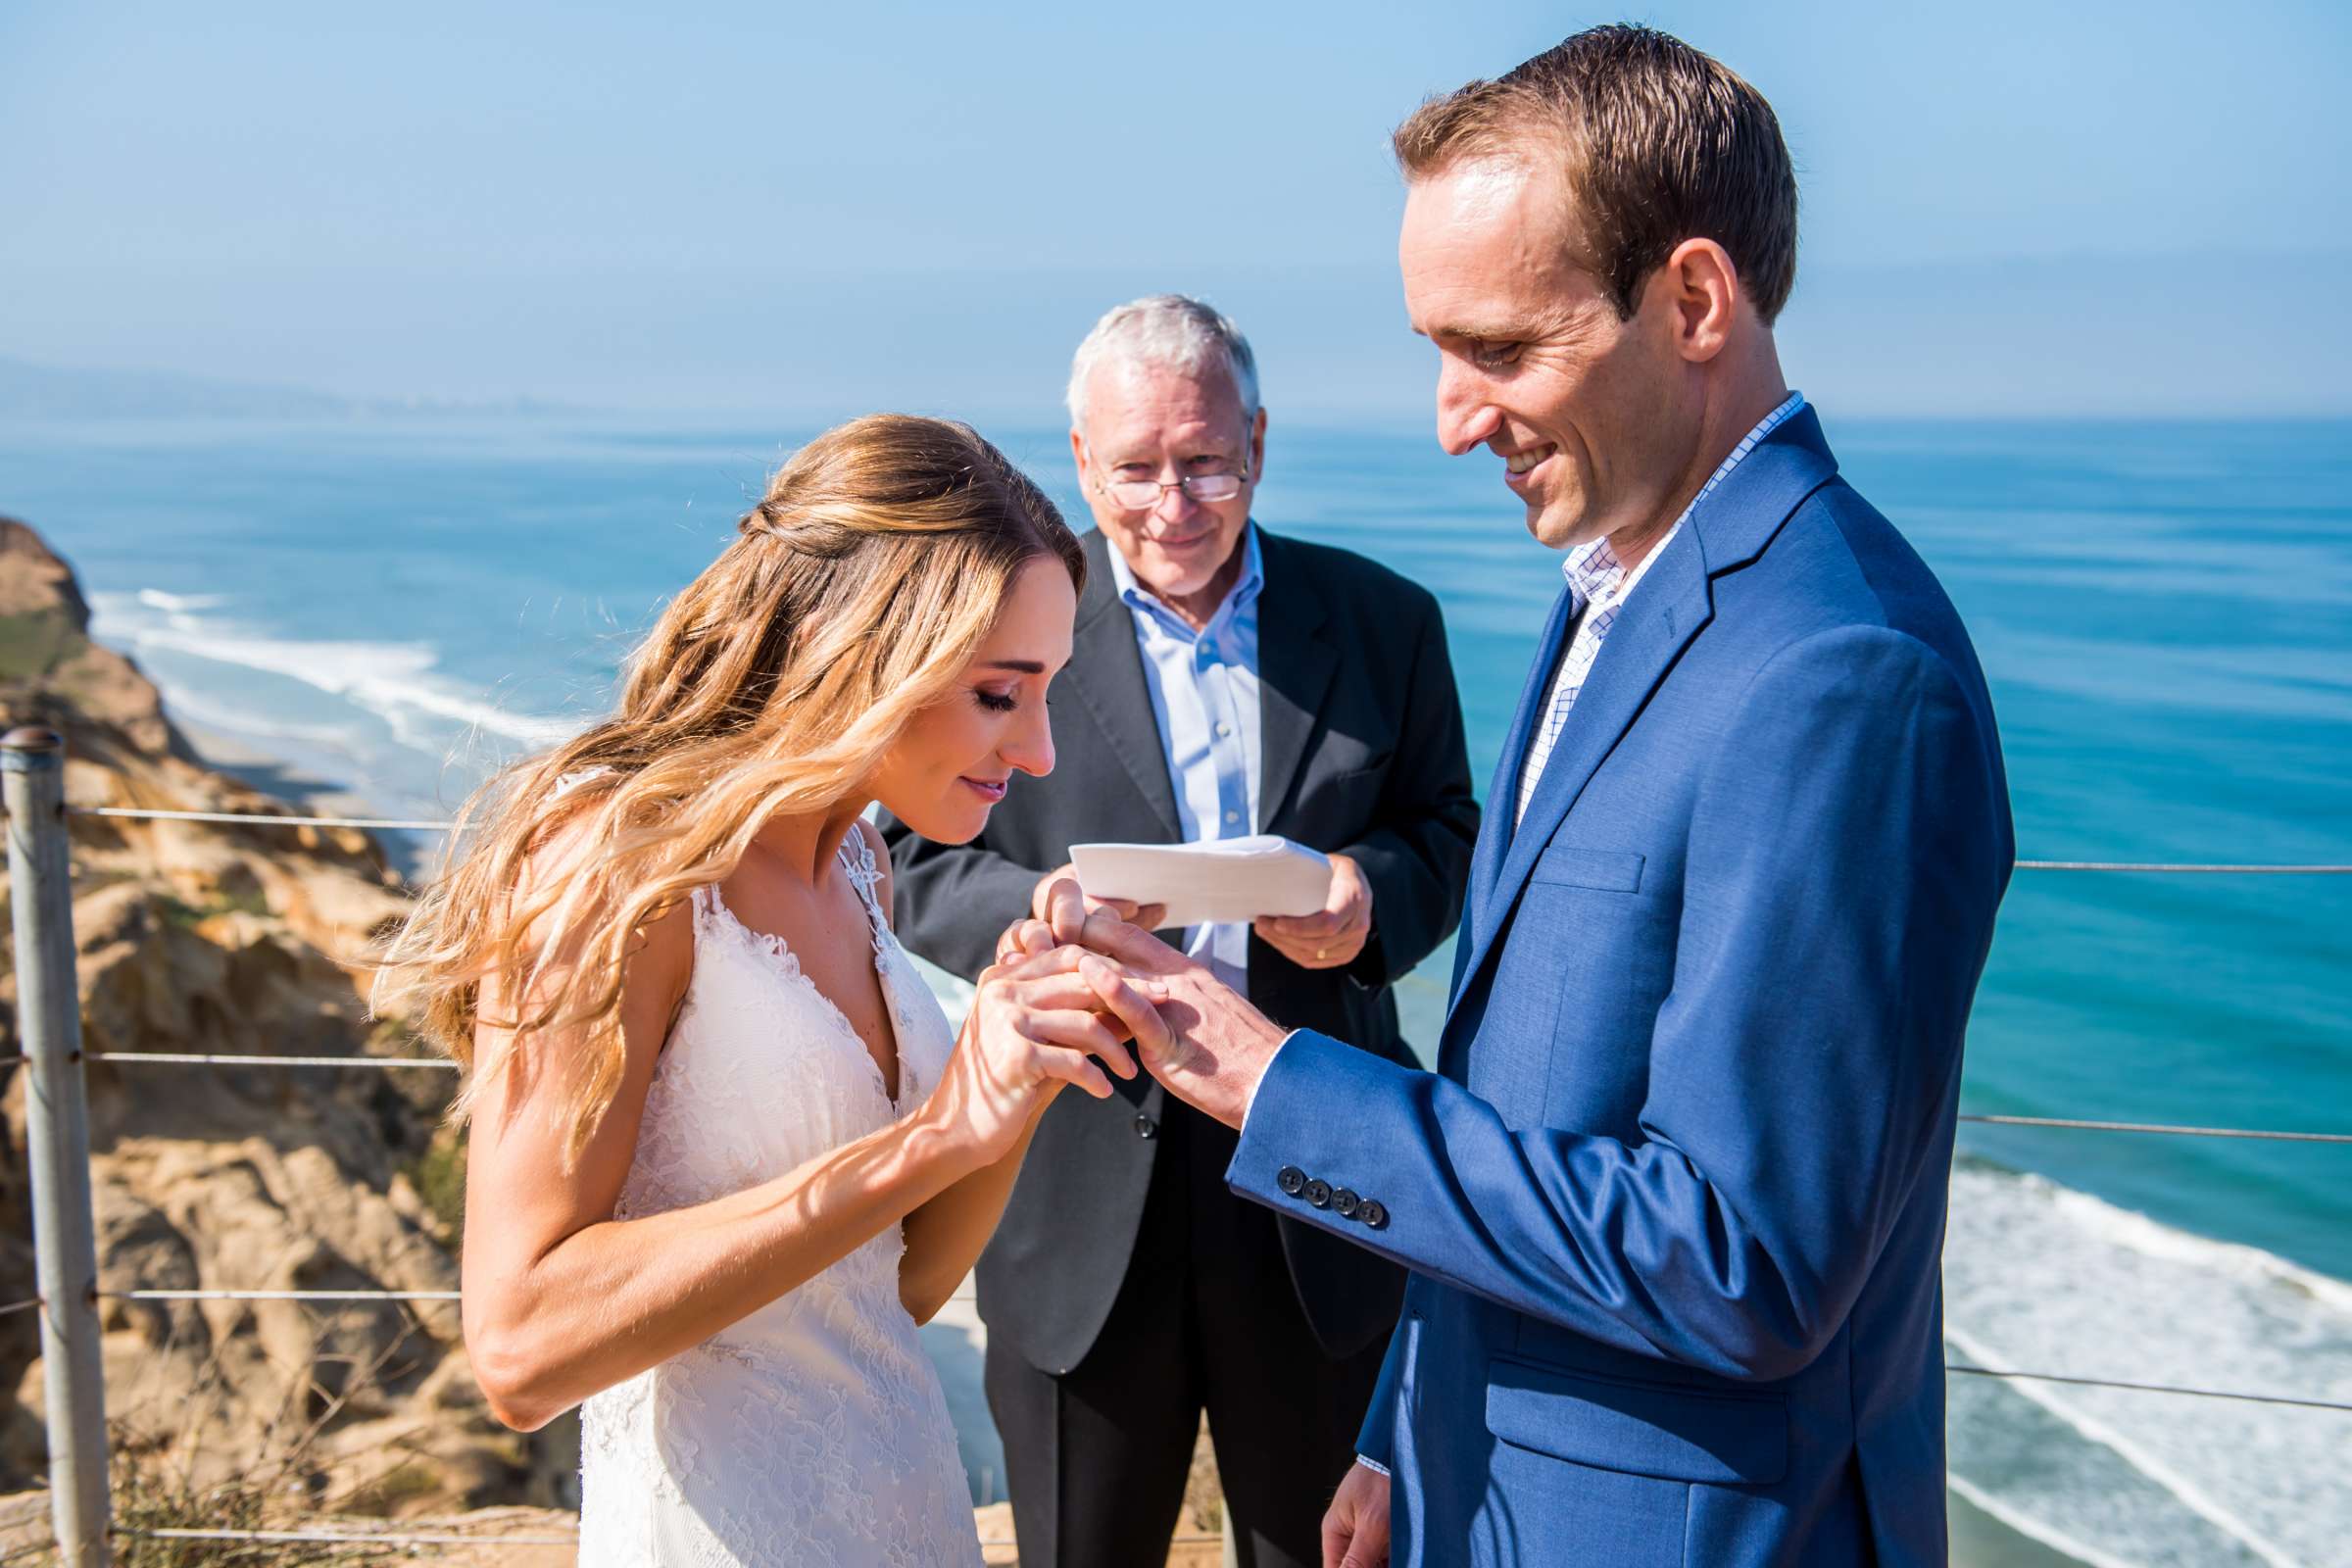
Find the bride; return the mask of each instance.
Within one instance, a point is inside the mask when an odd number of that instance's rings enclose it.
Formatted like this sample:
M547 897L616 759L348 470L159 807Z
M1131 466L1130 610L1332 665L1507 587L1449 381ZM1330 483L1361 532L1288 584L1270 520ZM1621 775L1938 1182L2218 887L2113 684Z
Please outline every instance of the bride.
M941 1388L915 1333L963 1278L995 1226L1040 1111L1068 1083L1099 1097L1136 1070L1110 1019L1148 1004L1105 961L1065 947L1019 958L985 975L959 1040L891 932L887 852L862 813L875 800L928 838L956 843L976 835L1014 770L1043 775L1053 763L1045 691L1069 655L1083 555L1050 501L995 449L961 424L883 415L837 427L792 457L722 555L671 604L632 662L615 716L502 775L467 808L463 846L388 948L378 998L408 1009L467 1070L459 1112L471 1120L463 1261L465 1341L493 1413L522 1430L583 1405L582 1564L814 1564L881 1568L979 1561L971 1507Z

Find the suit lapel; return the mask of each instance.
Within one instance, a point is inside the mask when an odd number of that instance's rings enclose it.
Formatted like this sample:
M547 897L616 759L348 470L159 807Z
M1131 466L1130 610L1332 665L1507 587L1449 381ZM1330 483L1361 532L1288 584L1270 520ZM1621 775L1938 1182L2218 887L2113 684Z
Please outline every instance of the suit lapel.
M1489 905L1514 833L1514 809L1523 764L1574 617L1574 595L1564 584L1550 612L1536 655L1530 664L1518 705L1486 796L1486 807L1470 872L1461 931L1463 951L1468 952L1470 934L1477 930L1480 910ZM1459 999L1461 977L1468 971L1459 961L1450 1003Z
M1098 530L1085 537L1090 570L1074 628L1072 660L1063 676L1152 810L1168 843L1181 838L1173 785L1168 772L1165 747L1158 733L1130 611L1119 598L1108 564L1108 542Z
M1518 779L1515 769L1490 793L1461 938L1470 950L1459 963L1446 1025L1473 987L1533 866L1598 767L1638 717L1684 649L1713 615L1712 579L1760 557L1792 512L1838 472L1816 416L1808 405L1774 429L1698 507L1655 561L1602 646L1517 830L1506 828ZM1565 626L1557 609L1505 757L1507 762L1525 756L1532 702L1547 687ZM1491 884L1476 869L1492 857L1500 860Z
M1694 535L1672 540L1637 589L1628 611L1604 641L1545 766L1482 915L1481 946L1491 939L1501 916L1587 782L1631 724L1680 653L1712 614L1709 587Z
M1481 885L1463 931L1470 948L1451 1004L1456 1007L1477 974L1534 864L1587 782L1631 724L1686 644L1711 616L1710 591L1695 538L1685 534L1671 541L1637 589L1635 598L1602 645L1519 823L1510 833L1492 880ZM1515 769L1489 800L1490 820L1507 823L1516 798L1519 778ZM1539 712L1558 655L1555 644L1544 663L1535 710ZM1525 757L1527 736L1518 734L1512 756Z
M1260 718L1259 832L1275 831L1311 740L1338 663L1338 652L1322 633L1329 612L1312 576L1300 570L1288 542L1257 528L1263 581L1258 604L1258 675Z

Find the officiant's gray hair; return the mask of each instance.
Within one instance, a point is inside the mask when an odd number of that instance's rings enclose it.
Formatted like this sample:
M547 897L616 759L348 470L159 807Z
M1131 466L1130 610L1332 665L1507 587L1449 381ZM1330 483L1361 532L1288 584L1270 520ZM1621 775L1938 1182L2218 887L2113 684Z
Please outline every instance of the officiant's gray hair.
M1144 297L1113 308L1098 321L1075 352L1066 399L1073 427L1084 434L1089 380L1097 365L1104 360L1169 367L1197 376L1215 366L1229 371L1243 409L1245 428L1254 421L1258 407L1258 385L1253 354L1246 338L1230 318L1200 300L1175 293Z

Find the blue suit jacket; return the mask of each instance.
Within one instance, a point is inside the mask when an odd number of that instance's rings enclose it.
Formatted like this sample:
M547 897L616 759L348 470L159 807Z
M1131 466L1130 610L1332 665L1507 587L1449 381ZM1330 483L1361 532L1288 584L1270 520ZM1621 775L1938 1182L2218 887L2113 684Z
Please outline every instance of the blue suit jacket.
M1809 409L1755 447L1662 550L1603 646L1524 819L1514 831L1507 803L1570 616L1564 594L1529 676L1476 853L1439 1072L1417 1072L1304 1031L1290 1038L1260 1085L1228 1177L1236 1191L1396 1259L1414 1271L1360 1448L1393 1469L1394 1561L1400 1564L1932 1564L1946 1560L1939 1265L1965 1024L2015 854L1990 701L1965 628L1932 573L1889 523L1842 480Z

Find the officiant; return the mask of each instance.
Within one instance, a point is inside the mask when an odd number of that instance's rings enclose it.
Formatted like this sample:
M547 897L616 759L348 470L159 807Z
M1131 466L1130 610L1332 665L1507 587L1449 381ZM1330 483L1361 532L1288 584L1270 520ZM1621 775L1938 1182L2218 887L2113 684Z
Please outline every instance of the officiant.
M1110 310L1076 350L1068 390L1072 454L1094 521L1071 662L1054 689L1052 771L1014 774L979 839L942 847L886 822L895 867L897 932L907 948L967 978L993 962L1000 937L1068 866L1074 842L1194 843L1271 833L1329 855L1333 875L1323 910L1166 933L1273 1017L1410 1063L1390 987L1454 930L1478 822L1445 629L1433 595L1361 555L1270 532L1250 517L1268 429L1250 346L1230 320L1199 300L1156 295ZM1401 1297L1402 1273L1370 1253L1232 1196L1224 1180L1237 1136L1138 1077L1107 1102L1065 1093L1046 1111L1001 1225L977 1271L989 1400L1004 1442L1022 1563L1072 1568L1159 1561L1173 1533L1204 1409L1243 1568L1316 1568L1323 1510L1347 1469Z

